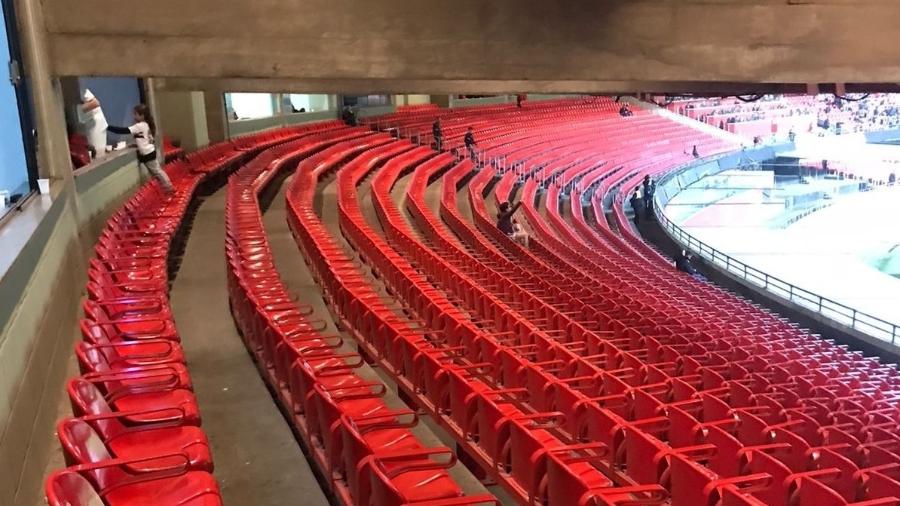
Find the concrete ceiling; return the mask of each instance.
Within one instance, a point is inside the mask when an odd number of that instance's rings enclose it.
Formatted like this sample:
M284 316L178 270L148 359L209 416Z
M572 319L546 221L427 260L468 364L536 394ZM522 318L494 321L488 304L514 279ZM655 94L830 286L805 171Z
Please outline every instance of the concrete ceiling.
M56 75L127 75L163 77L163 87L200 89L216 79L216 87L237 86L242 89L337 92L533 92L734 91L806 90L809 83L900 83L900 44L896 44L895 29L900 23L900 0L314 0L155 0L151 2L124 2L120 0L43 0L52 63Z

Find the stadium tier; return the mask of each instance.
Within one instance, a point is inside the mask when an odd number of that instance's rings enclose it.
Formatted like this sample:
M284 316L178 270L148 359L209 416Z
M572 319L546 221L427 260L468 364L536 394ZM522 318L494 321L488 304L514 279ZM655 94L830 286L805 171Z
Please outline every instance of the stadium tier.
M424 105L366 119L358 128L331 121L241 138L167 164L177 192L165 196L153 182L146 185L108 222L93 259L78 356L83 375L68 384L75 418L61 421L59 435L70 467L49 477L46 494L52 505L86 504L81 498L100 496L104 504L219 504L212 462L166 295L196 188L229 173L225 214L228 296L236 325L261 375L328 489L339 503L378 506L500 504L500 499L466 487L451 469L463 465L482 482L499 485L510 500L522 505L825 506L900 505L900 377L896 369L824 339L728 291L675 270L668 259L641 239L626 215L624 201L644 180L673 170L696 158L738 151L741 146L640 107L626 118L610 98L590 97L448 110ZM262 199L290 173L286 197L288 226L330 312L322 315L295 299L277 270L263 221ZM521 201L518 222L528 242L506 235L495 224L500 204ZM428 445L416 432L422 416L448 436L447 446ZM430 132L438 116L442 124L441 151ZM407 406L399 409L388 399L395 390ZM470 127L476 143L470 150L463 138ZM343 332L325 332L331 318Z

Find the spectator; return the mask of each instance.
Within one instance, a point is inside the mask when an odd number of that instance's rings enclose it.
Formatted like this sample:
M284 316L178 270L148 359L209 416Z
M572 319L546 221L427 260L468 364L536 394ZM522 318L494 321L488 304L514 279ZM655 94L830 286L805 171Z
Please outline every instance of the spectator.
M692 151L692 155L695 159L700 157L697 146L698 145L694 145Z
M645 218L650 219L653 214L653 198L655 191L655 183L649 175L645 175L642 185L643 185L643 201Z
M352 126L357 126L357 119L356 114L350 106L344 106L341 118L347 125Z
M686 250L680 250L675 257L675 266L678 271L684 272L691 275L696 275L697 273L696 269L692 266L691 261L691 255L687 254Z
M529 244L529 235L519 223L515 218L512 222L513 232L512 239L526 248L528 248Z
M517 108L522 108L523 103L526 99L526 95L522 94L517 94L516 96L516 100Z
M504 202L500 204L499 211L497 217L497 228L506 235L512 238L515 232L512 221L513 214L518 210L521 205L521 201L512 206L511 206L509 202Z
M628 104L624 103L620 109L619 112L620 116L625 117L629 117L633 115L633 113L630 109Z
M888 184L890 185L894 185L896 182L896 174L893 172L891 172L888 177Z
M77 110L79 122L83 125L83 129L89 144L94 150L95 158L103 156L106 152L108 123L102 110L100 102L89 89L86 89L83 96L82 102Z
M638 225L640 220L640 213L642 208L640 195L638 190L635 190L629 200L631 206L634 214L634 218L635 225Z
M434 139L435 144L435 148L438 152L442 152L442 132L441 121L439 117L435 119L435 120L432 126L432 132Z
M796 134L793 127L791 127L788 133L788 138L791 143L795 142L796 136Z
M139 166L142 165L152 174L167 193L171 194L174 190L166 172L162 169L159 163L154 143L155 123L149 108L142 103L133 108L133 116L135 123L129 127L121 127L109 126L108 131L119 134L132 134L137 148Z
M471 126L467 128L466 133L464 137L464 144L468 151L470 157L473 162L477 162L476 150L475 152L476 142L474 138L473 128Z

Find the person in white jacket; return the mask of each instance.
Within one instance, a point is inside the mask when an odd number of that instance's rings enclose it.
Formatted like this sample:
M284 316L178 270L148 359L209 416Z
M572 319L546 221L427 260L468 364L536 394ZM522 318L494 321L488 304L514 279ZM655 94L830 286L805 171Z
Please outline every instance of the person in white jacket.
M83 126L84 132L89 144L95 151L95 159L102 157L106 153L108 124L99 101L89 89L85 89L82 102L77 108L79 121Z

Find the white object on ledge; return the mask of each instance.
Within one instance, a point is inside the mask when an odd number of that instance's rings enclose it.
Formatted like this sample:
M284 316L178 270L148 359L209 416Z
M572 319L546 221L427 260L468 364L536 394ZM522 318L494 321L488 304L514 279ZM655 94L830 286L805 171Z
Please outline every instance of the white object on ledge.
M42 179L38 179L38 183L39 191L41 195L50 195L50 180L45 178L40 178Z

